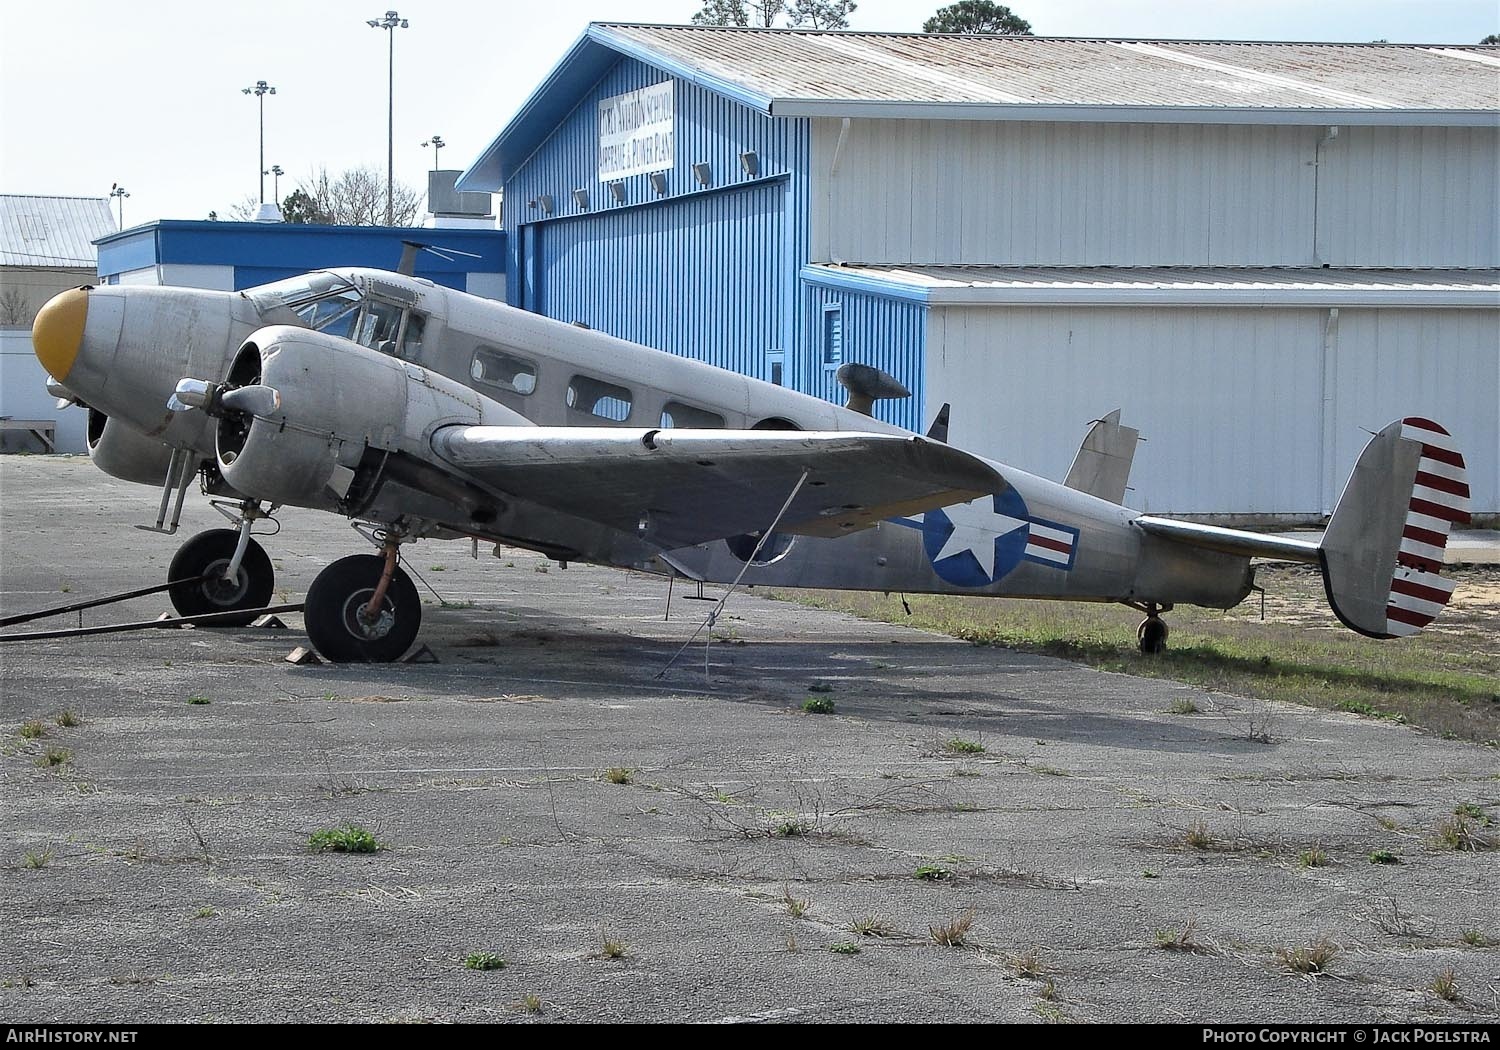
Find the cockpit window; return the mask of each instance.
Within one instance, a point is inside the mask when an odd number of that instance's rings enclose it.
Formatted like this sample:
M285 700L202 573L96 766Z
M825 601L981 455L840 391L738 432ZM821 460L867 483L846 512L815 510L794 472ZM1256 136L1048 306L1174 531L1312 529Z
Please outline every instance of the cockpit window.
M308 327L348 338L355 313L360 303L359 293L351 282L333 273L317 272L248 290L246 294L263 315L272 311L290 310Z
M366 302L359 318L353 339L363 345L383 353L394 355L397 349L397 341L400 330L403 308L394 304L372 299Z

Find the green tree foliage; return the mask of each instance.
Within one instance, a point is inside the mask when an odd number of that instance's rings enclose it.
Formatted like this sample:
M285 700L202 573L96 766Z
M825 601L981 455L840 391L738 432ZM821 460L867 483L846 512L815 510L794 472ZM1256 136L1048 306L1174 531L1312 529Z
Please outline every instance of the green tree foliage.
M1479 43L1483 45L1489 45L1500 44L1500 34L1490 34L1480 41Z
M848 16L858 8L853 0L748 0L705 0L704 5L691 19L694 24L712 26L772 28L784 15L787 26L819 29L843 29L848 27Z
M987 0L960 0L956 3L940 9L923 24L923 31L927 33L949 33L979 35L1031 35L1031 25L1007 7Z
M307 193L300 188L295 190L284 199L281 206L284 221L293 224L321 224L326 222L319 209L316 201Z

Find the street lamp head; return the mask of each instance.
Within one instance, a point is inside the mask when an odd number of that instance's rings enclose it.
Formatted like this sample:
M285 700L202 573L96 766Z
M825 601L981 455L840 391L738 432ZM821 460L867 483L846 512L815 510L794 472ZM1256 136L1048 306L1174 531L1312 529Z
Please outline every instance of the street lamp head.
M367 20L367 25L374 28L391 30L397 28L409 28L409 21L400 17L396 11L391 10L386 12L383 18Z
M263 95L276 93L276 88L268 85L267 81L261 80L254 85L242 89L242 93L249 95L253 94L258 97Z

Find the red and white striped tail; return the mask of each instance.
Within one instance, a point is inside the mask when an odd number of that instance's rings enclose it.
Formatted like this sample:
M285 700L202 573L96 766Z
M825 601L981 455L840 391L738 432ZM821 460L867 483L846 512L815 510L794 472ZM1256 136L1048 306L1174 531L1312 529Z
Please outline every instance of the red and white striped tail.
M1401 422L1401 436L1422 445L1393 575L1387 607L1386 633L1394 637L1414 634L1432 622L1446 606L1456 584L1440 576L1451 525L1470 521L1470 495L1464 459L1447 431L1434 421L1410 416Z
M1385 428L1367 444L1337 505L1321 546L1327 594L1335 612L1347 626L1375 638L1413 635L1436 619L1450 600L1455 583L1440 576L1451 526L1469 522L1470 495L1464 460L1450 434L1440 425L1425 418L1409 417Z

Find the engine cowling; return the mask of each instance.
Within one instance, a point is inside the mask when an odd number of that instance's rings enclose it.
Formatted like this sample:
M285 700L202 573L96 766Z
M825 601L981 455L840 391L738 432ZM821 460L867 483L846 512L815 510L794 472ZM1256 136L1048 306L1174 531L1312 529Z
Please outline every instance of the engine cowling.
M170 447L91 407L88 414L87 443L89 454L95 466L112 476L131 482L160 487L164 481L172 452Z
M454 423L527 424L525 418L452 379L337 337L292 326L271 326L257 331L242 346L230 370L226 390L261 385L279 394L279 405L261 415L224 408L216 432L216 463L225 481L237 491L268 502L327 510L349 511L347 500L358 473L379 473L391 456L421 463L435 462L428 439L434 429Z

